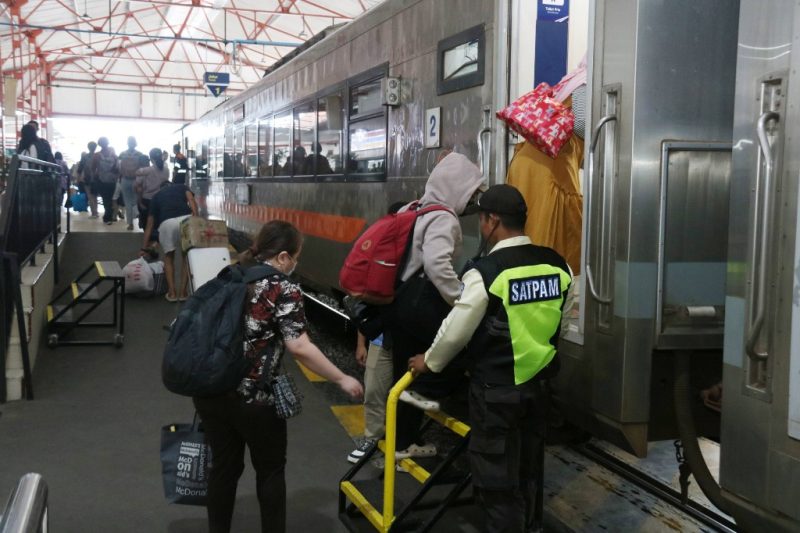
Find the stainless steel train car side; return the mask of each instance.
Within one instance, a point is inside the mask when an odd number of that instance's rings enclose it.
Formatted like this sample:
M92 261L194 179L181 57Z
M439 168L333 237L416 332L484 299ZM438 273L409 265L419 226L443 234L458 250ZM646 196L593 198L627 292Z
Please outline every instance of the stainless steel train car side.
M589 94L584 175L584 220L579 319L567 327L560 346L562 368L555 387L567 420L644 456L650 440L677 437L673 400L673 360L678 352L691 358L692 385L700 389L724 378L723 418L707 410L697 426L722 441L721 492L748 528L774 523L787 530L799 530L797 499L800 487L800 245L797 228L799 162L790 140L797 139L800 54L789 53L800 30L800 9L787 0L764 2L731 0L599 0L589 3ZM223 152L241 139L245 155L249 138L269 117L310 101L319 107L326 96L339 91L346 110L341 126L340 157L348 157L351 90L366 80L400 77L402 89L400 106L384 108L386 153L383 169L368 176L349 173L288 178L227 176L220 158L195 185L210 214L225 219L232 229L252 234L266 219L283 218L297 223L308 237L298 272L323 290L338 287L337 273L351 244L365 226L383 214L390 203L417 197L441 149L425 147L426 109L441 108L441 148L452 147L478 162L480 144L488 144L484 173L489 183L503 181L510 138L492 116L508 99L514 31L526 31L512 16L520 0L390 0L335 32L187 128L184 133L197 155L203 144ZM440 43L477 27L483 35L484 79L480 84L445 94L437 88ZM477 247L476 223L465 220L465 257ZM748 357L745 333L758 340L749 351L768 354ZM760 335L750 335L754 323L763 324ZM763 114L764 129L760 140L756 128Z
M253 234L264 221L279 215L298 224L307 236L299 275L324 289L338 288L338 270L352 242L366 225L385 213L390 203L418 198L441 150L451 148L479 161L478 142L491 143L487 128L480 142L479 137L495 104L492 83L494 28L494 4L490 2L410 0L386 2L335 32L266 77L252 87L184 129L190 146L197 147L206 139L221 138L242 127L258 123L271 114L305 102L313 103L327 93L338 91L346 108L340 147L347 157L350 89L356 86L359 75L382 81L389 76L402 80L401 106L385 107L386 127L378 133L386 139L385 170L366 177L346 172L316 177L274 178L232 176L222 179L213 175L203 189L208 189L208 213L226 220L232 229ZM479 85L444 94L437 94L437 47L442 40L473 28L481 37L484 79ZM441 108L441 148L425 148L425 131L433 126L426 121L425 110ZM464 224L466 255L477 249L477 224L474 219ZM492 181L490 163L487 156L485 176Z
M720 479L723 497L746 513L739 522L748 531L800 531L800 349L800 233L798 229L800 158L800 46L800 8L796 2L741 0L734 128L734 142L725 336L724 385Z

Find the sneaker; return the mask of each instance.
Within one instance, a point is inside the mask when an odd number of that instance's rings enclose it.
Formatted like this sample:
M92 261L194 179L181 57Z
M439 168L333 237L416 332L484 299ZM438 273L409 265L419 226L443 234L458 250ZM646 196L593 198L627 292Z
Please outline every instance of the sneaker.
M105 221L104 224L107 225L112 225L113 222L111 221Z
M91 214L89 218L93 219L97 219L99 216L96 214Z
M134 229L132 224L128 224L127 226L127 230L130 231L132 231Z
M347 461L354 464L359 462L367 453L371 447L375 445L376 441L374 439L364 438L358 446L358 447L351 451L347 457Z
M399 460L414 457L432 457L438 453L434 444L425 444L421 445L415 444L411 444L405 449L396 451L395 456L396 460Z
M440 411L440 403L437 401L431 400L413 391L403 391L399 397L399 400L405 402L418 408L419 409L427 411Z

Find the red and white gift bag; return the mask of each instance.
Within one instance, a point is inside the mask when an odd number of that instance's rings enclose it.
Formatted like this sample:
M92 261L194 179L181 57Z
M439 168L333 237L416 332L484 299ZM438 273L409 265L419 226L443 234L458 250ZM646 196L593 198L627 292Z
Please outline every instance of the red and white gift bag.
M570 107L565 105L554 98L556 87L551 87L543 81L534 90L520 97L507 107L496 113L497 117L502 120L513 130L535 145L540 150L550 157L555 159L563 146L572 135L574 126L574 115Z

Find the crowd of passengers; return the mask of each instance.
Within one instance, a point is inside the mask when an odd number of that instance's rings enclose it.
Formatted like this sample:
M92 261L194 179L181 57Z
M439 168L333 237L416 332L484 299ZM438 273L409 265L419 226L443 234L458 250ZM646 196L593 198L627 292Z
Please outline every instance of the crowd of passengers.
M443 205L418 217L393 303L371 310L370 327L360 331L355 357L365 369L365 385L336 368L309 338L301 288L290 276L300 260L304 237L291 223L275 220L266 223L239 259L243 264L267 263L275 272L254 284L245 303L244 349L251 366L237 388L222 396L194 398L212 454L206 505L210 532L230 532L238 482L248 447L255 472L263 532L283 532L286 528L286 485L287 422L276 413L274 396L264 377L285 373L282 358L286 351L305 366L341 388L348 396L365 404L365 435L358 447L349 454L348 461L357 463L385 432L385 407L389 388L410 371L415 377L398 407L396 460L436 455L435 445L420 440L422 410L438 410L439 401L464 385L468 395L470 434L468 453L474 491L485 517L484 532L533 532L537 482L543 474L541 467L548 403L547 381L558 371L557 347L563 313L579 258L581 198L576 175L583 155L582 128L554 161L527 143L520 143L508 170L507 184L484 187L481 170L463 154L445 151L431 173L421 198L410 202L395 200L390 213ZM194 197L185 185L186 163L176 144L173 183L163 205L157 200L168 178L163 151L154 147L147 158L136 150L136 140L129 138L129 149L117 156L103 137L89 144L77 168L77 183L86 193L103 197L105 224L114 222L114 196L123 198L129 230L137 216L145 230L144 249L156 228L163 251L177 247L175 221L198 212ZM461 216L478 213L481 247L460 273L454 265L462 252ZM304 172L311 163L319 174L324 157L317 152L309 156L297 150L287 162L293 173ZM577 70L564 100L585 98L585 69ZM185 298L170 284L169 301ZM99 216L94 202L91 216Z

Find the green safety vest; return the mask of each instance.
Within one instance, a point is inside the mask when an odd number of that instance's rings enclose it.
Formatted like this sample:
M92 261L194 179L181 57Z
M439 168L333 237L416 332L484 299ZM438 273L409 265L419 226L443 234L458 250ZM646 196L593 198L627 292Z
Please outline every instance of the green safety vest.
M557 371L557 349L563 305L571 282L568 266L563 258L551 249L530 244L503 248L477 261L474 266L481 274L489 299L486 313L468 346L471 378L481 383L492 385L520 385L535 377L549 377Z

